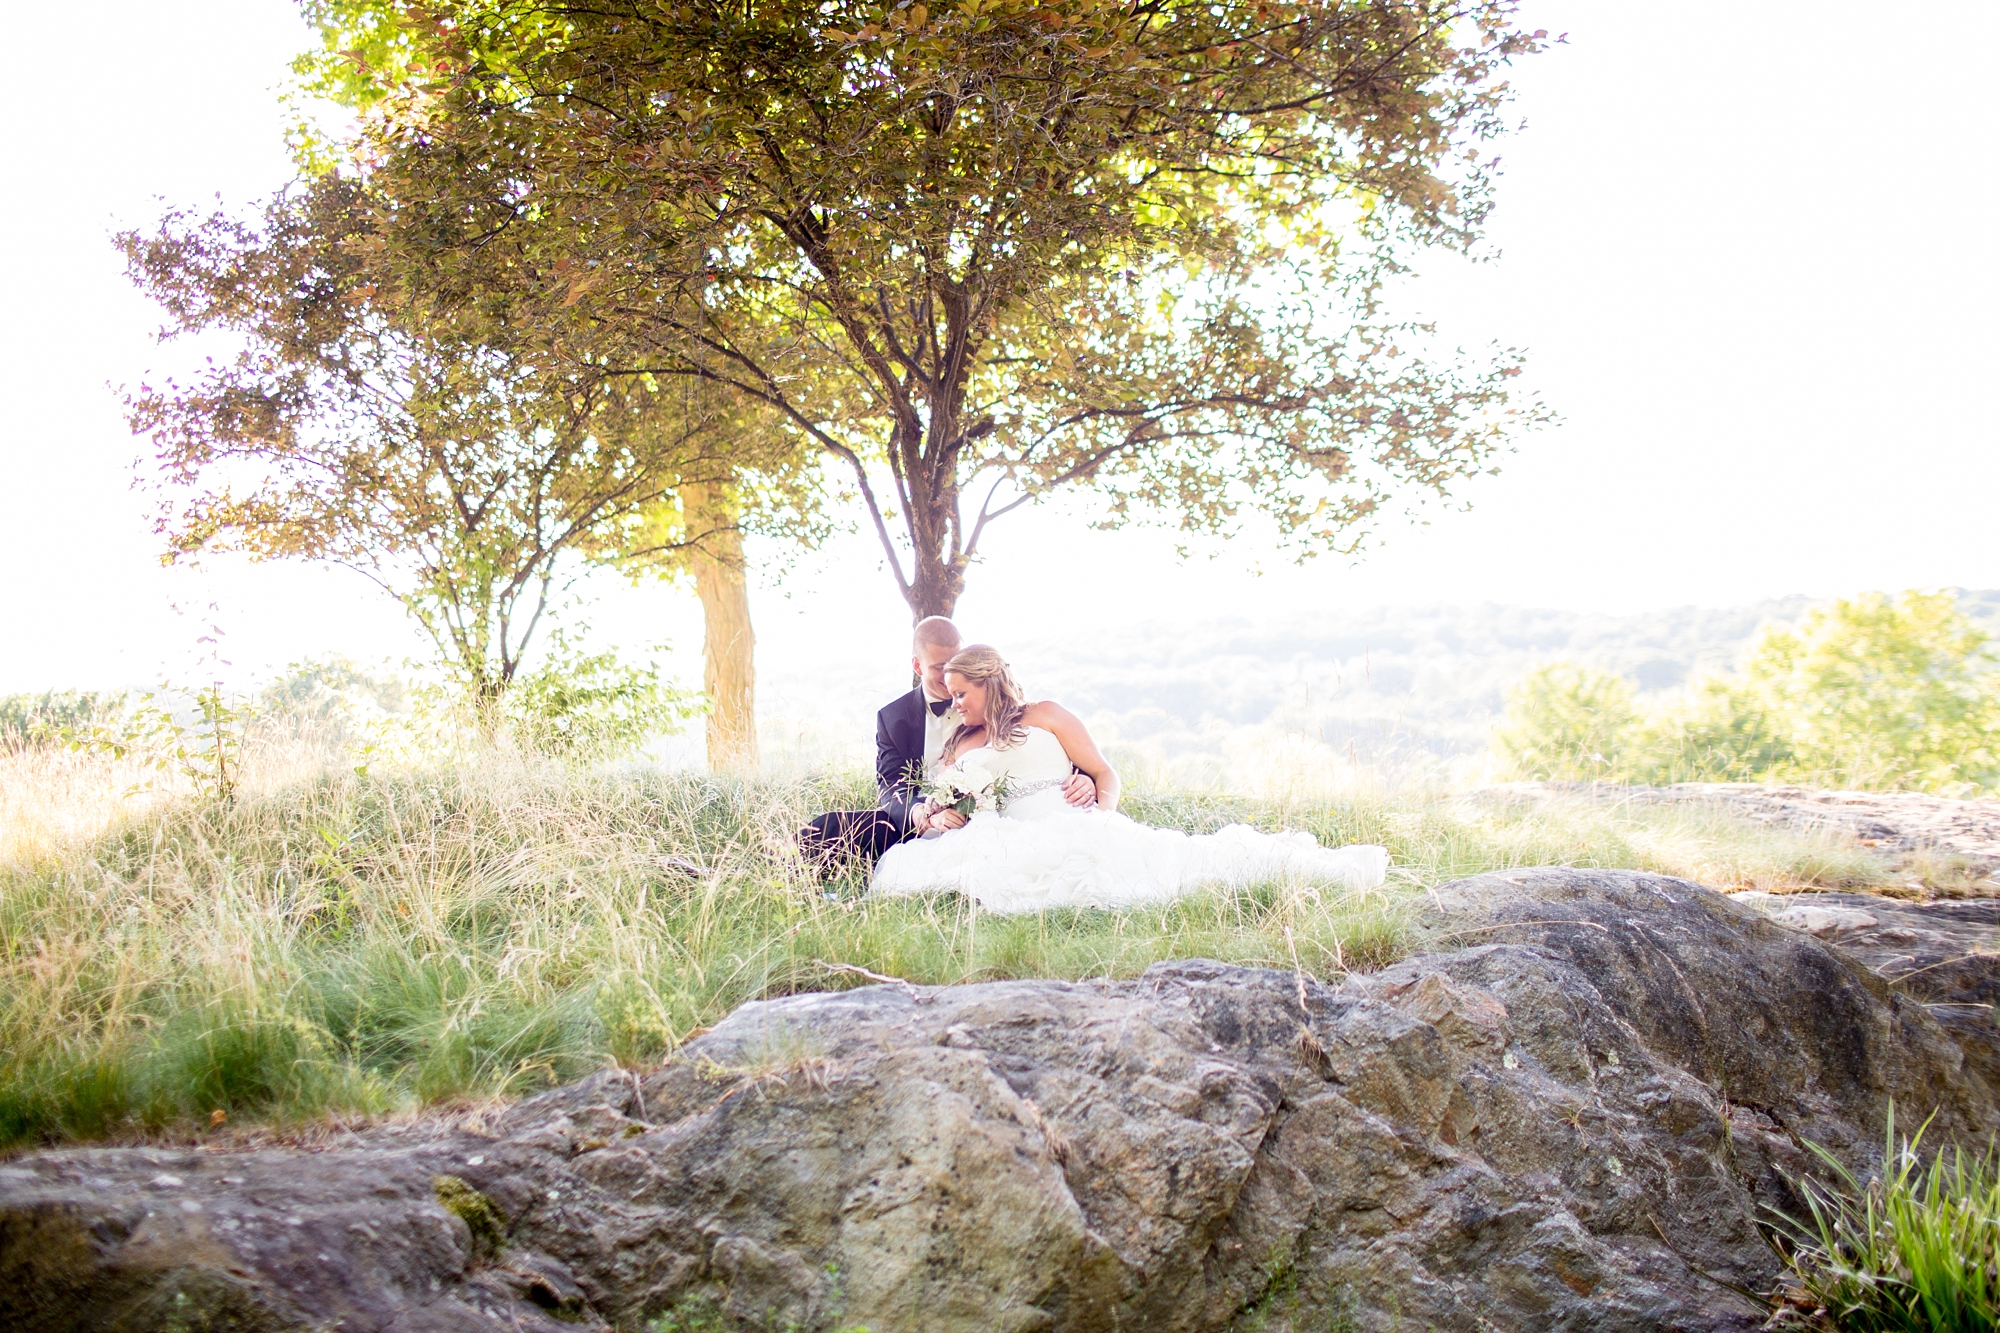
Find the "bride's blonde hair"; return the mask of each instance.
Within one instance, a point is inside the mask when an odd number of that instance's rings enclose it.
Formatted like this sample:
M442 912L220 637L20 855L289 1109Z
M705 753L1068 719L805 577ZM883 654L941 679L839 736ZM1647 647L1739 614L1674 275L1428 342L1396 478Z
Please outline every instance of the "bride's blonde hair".
M981 643L964 647L945 664L943 671L960 675L970 682L984 688L986 716L983 720L989 732L988 744L997 750L1009 748L1026 738L1026 728L1022 721L1026 706L1021 690L1008 665L995 648ZM963 720L947 741L944 753L955 756L958 743L974 730L979 722L969 718Z

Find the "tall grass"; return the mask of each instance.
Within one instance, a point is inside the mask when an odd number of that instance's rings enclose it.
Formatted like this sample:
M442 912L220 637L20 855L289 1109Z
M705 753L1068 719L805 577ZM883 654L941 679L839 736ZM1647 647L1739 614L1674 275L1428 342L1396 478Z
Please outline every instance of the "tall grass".
M1162 959L1196 956L1331 975L1383 965L1412 947L1411 912L1424 886L1489 868L1546 863L1642 866L1730 887L1865 883L1873 859L1825 839L1761 829L1715 812L1552 803L1511 809L1420 793L1352 792L1256 801L1213 793L1139 792L1125 808L1141 820L1204 832L1232 820L1309 830L1326 842L1384 842L1397 866L1386 889L1360 895L1280 882L1142 909L993 917L960 898L865 900L859 873L827 885L810 878L792 852L792 830L814 810L872 803L858 777L743 783L645 768L584 771L503 753L358 771L319 755L253 754L232 803L173 787L131 794L135 773L104 757L25 749L0 755L0 1050L0 1144L201 1127L213 1119L294 1121L337 1112L382 1113L450 1100L522 1093L612 1062L644 1066L748 998L860 984L857 968L927 984L1028 976L1127 977Z
M1988 1333L2000 1325L2000 1157L1993 1148L1977 1156L1954 1144L1925 1164L1917 1151L1922 1134L1897 1144L1892 1110L1882 1173L1863 1185L1837 1158L1817 1145L1811 1145L1833 1183L1801 1182L1812 1216L1809 1224L1786 1218L1793 1235L1795 1267L1813 1304L1843 1333Z

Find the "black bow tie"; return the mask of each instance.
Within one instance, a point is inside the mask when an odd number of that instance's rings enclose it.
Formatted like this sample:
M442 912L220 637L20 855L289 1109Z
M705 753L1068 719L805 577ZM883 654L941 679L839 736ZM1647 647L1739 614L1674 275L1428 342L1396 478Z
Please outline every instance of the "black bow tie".
M938 701L927 701L931 715L936 716L941 716L950 708L951 704L949 700L942 700Z

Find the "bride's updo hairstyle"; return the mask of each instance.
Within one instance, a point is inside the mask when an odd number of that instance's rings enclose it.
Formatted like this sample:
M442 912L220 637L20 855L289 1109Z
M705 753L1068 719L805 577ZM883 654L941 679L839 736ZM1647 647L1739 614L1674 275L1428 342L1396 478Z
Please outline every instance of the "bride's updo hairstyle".
M1026 738L1026 729L1022 721L1026 708L1022 692L1008 665L995 648L982 644L968 645L954 655L943 667L944 673L955 673L984 689L988 744L997 750L1010 748ZM946 743L945 753L955 754L957 745L978 723L973 719L964 719Z

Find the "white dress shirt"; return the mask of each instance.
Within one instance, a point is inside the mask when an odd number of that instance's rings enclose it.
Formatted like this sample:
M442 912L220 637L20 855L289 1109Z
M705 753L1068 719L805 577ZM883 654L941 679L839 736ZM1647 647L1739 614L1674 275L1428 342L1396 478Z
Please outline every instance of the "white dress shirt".
M946 742L962 720L956 707L947 707L942 714L931 714L928 706L937 702L926 689L924 696L926 702L925 735L923 763L923 774L926 784L933 780Z

